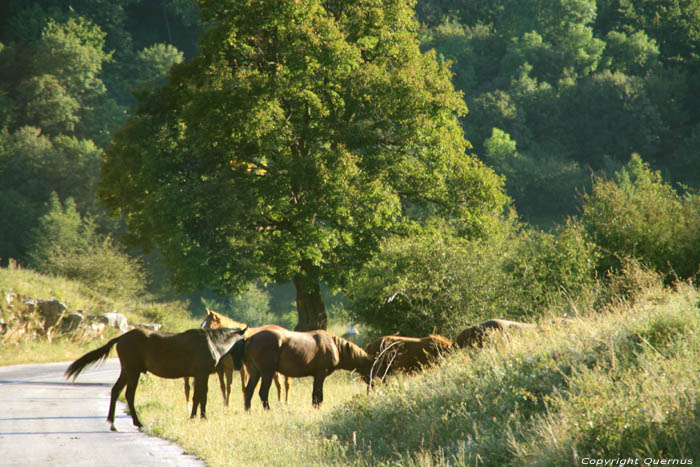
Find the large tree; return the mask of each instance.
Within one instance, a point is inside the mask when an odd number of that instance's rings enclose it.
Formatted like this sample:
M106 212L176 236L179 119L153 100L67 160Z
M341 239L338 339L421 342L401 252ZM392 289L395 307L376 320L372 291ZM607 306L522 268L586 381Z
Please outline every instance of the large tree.
M142 94L131 118L115 135L103 167L100 192L108 207L126 217L132 242L141 246L158 248L170 269L175 283L184 288L212 287L221 292L241 292L254 279L279 282L292 280L297 290L298 329L326 328L326 314L320 291L320 280L339 288L377 250L379 241L389 235L414 232L429 215L446 218L466 236L486 235L492 217L500 213L505 199L501 179L471 156L457 117L467 112L461 95L452 88L450 68L432 53L420 53L410 0L268 1L200 0L202 19L210 27L201 40L198 54L189 62L172 68L167 84Z

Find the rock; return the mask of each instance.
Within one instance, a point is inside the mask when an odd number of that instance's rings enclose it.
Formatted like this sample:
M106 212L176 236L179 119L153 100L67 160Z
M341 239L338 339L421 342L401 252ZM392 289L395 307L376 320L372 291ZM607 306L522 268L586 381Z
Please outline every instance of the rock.
M44 329L48 330L53 327L57 326L66 314L66 307L63 303L56 299L51 299L49 300L43 300L38 302L37 310L44 319Z
M140 324L136 326L142 328L152 331L158 331L162 328L162 324L154 323L147 323L143 324Z
M16 293L12 292L9 292L5 294L5 299L8 306L11 306L14 300L15 301L18 297L18 295Z
M60 331L68 333L76 331L84 320L84 316L79 313L67 313L63 318L59 325L59 329Z
M81 322L79 328L74 333L75 338L86 340L93 340L101 336L106 328L106 324L101 316L93 315L87 315L83 321Z
M104 323L109 326L119 328L123 332L129 331L129 327L126 316L120 313L114 312L109 312L99 315Z

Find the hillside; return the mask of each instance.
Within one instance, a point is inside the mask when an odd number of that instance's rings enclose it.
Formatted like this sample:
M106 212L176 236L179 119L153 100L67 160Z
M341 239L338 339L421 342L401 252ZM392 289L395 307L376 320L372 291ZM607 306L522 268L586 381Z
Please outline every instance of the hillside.
M151 378L145 381L138 399L148 432L172 439L213 466L238 465L287 465L291 458L298 465L581 465L583 458L614 458L665 459L692 460L700 451L700 412L698 408L700 325L697 290L685 284L673 289L649 287L627 302L619 300L608 308L583 311L576 317L543 319L535 330L495 337L480 351L459 351L447 357L441 366L417 376L398 377L368 398L361 380L341 370L327 379L324 405L319 411L311 408L309 379L293 379L290 407L273 403L270 412L263 412L256 395L250 413L244 412L235 386L230 408L222 410L218 390L210 390L210 411L207 423L187 421L181 383Z
M73 360L94 343L80 335L60 333L58 329L47 330L40 317L21 302L28 300L57 300L65 305L67 312L75 312L79 310L86 316L115 312L123 314L129 323L137 324L148 323L161 324L163 330L175 332L199 326L200 321L189 314L185 303L175 301L162 303L150 301L143 298L104 295L96 292L80 282L16 267L0 268L0 365ZM102 337L113 337L121 332L117 329L107 327Z
M673 291L647 290L636 305L620 304L603 313L541 323L538 330L523 331L522 335L496 336L484 350L450 356L442 367L416 378L404 378L387 387L384 394L356 400L335 412L325 432L337 434L342 442L350 446L353 435L372 446L354 457L368 466L396 462L409 465L580 465L584 458L692 459L700 453L700 412L698 408L700 326L697 290L685 285Z

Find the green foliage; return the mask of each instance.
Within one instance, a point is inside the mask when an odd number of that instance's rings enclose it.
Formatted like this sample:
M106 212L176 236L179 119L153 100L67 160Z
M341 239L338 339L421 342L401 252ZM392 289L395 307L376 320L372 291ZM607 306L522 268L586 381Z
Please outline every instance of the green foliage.
M125 215L134 242L159 248L173 274L174 281L184 288L210 286L226 292L243 290L254 279L281 282L291 280L318 298L320 280L332 287L341 287L378 246L379 240L395 231L411 231L420 227L405 207L417 207L436 216L450 219L468 236L485 236L505 203L501 179L464 151L469 147L457 120L467 109L450 82L450 70L431 53L420 54L412 10L403 2L372 2L347 8L328 2L270 4L222 4L217 1L200 2L203 20L211 23L194 60L174 68L165 86L142 98L134 116L120 129L108 151L102 174L100 195L113 211Z
M545 233L531 230L523 232L519 244L514 245L514 253L506 262L504 266L514 284L508 295L515 297L522 294L520 310L514 309L509 311L515 315L527 316L537 309L561 300L565 297L575 297L593 286L595 279L595 272L598 261L598 247L591 240L581 225L572 220L561 226L553 233Z
M519 213L528 220L547 227L576 213L578 206L577 194L588 189L590 168L599 173L609 174L623 164L632 152L639 153L659 167L670 170L675 179L696 187L697 181L691 176L697 160L692 130L700 119L698 97L700 88L699 57L694 40L698 34L696 18L700 9L695 1L681 0L629 2L625 1L554 1L550 2L501 0L482 2L423 0L417 6L418 17L426 23L423 48L435 48L444 59L451 60L456 87L465 93L470 112L463 120L463 125L478 155L499 173L506 176L506 189ZM487 147L493 128L503 130L517 145L519 158L502 168L493 162Z
M23 127L12 133L5 131L0 133L0 197L4 218L14 220L4 225L2 239L0 243L0 257L12 257L21 260L25 258L29 245L27 232L36 226L39 218L45 211L45 204L48 203L52 192L56 192L61 199L73 198L82 214L99 214L99 207L95 198L95 185L102 154L92 141L61 135L52 139L41 134L41 130L34 127Z
M89 220L81 217L72 198L68 198L63 206L57 195L53 192L48 211L40 219L39 225L31 232L32 244L29 255L32 267L41 272L59 275L82 282L100 293L121 297L132 297L144 291L145 277L138 263L119 250L110 238L102 238L95 232L93 223Z
M452 336L469 324L497 317L531 320L542 313L546 306L554 302L561 302L593 285L597 256L596 248L579 225L570 223L551 234L518 228L512 221L503 221L500 234L485 240L465 240L441 231L413 237L388 239L372 260L362 269L346 292L355 316L384 333L399 331L402 335L425 335L434 330Z
M700 254L697 248L700 237L700 196L694 194L680 195L642 160L638 155L633 155L627 165L615 174L613 181L595 177L592 192L584 197L582 220L587 230L601 248L603 255L599 267L601 272L620 268L620 259L626 256L632 257L664 274L667 280L696 277L700 268Z
M255 283L251 283L247 289L239 296L227 299L209 299L203 298L202 301L207 307L225 315L237 321L247 324L252 327L260 326L268 324L277 324L288 329L293 329L296 323L296 318L290 310L285 313L271 307L272 298L272 294L270 290L266 289Z
M138 70L138 77L134 82L134 86L142 86L148 84L156 85L163 82L168 72L172 66L183 61L184 57L183 53L170 44L159 43L143 49L137 53L138 61L136 67Z

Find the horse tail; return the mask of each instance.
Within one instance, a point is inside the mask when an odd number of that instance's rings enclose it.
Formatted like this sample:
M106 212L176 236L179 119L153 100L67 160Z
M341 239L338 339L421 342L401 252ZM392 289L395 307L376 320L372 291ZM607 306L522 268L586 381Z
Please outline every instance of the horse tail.
M72 363L65 372L66 379L72 377L74 381L80 373L88 366L100 363L107 358L112 348L117 342L121 336L111 339L105 346L103 346L84 355Z
M229 352L231 354L233 361L233 368L237 371L241 370L243 364L243 360L245 352L245 339L241 339L236 342Z

